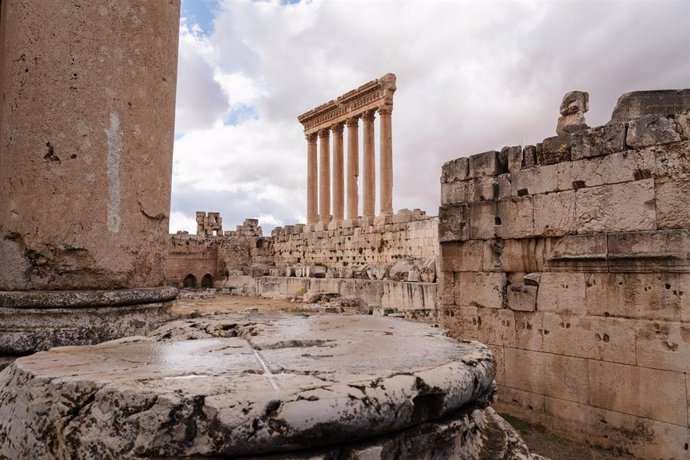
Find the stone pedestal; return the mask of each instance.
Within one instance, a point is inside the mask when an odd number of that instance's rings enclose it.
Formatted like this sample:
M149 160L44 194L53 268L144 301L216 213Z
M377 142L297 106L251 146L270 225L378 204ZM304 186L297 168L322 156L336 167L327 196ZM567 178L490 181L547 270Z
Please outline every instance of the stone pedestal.
M444 336L442 331L429 325L366 315L347 316L225 315L169 323L147 337L133 337L89 347L60 348L19 359L0 374L0 458L86 458L96 454L109 458L165 457L253 457L272 454L282 458L363 458L418 458L481 458L483 429L496 417L488 407L495 395L495 362L488 348L477 342L458 342Z
M171 178L179 13L179 0L143 4L133 0L81 2L3 0L0 28L0 129L0 237L0 291L56 291L49 302L36 306L36 317L59 312L67 325L70 313L84 319L87 310L73 303L72 291L150 288L160 286L164 281L163 260L167 238ZM101 306L126 311L128 303L115 305L107 302L89 311L96 317ZM119 336L116 315L112 317L111 332L101 339ZM0 300L0 314L9 318L6 308ZM39 321L39 328L51 326ZM50 346L50 339L40 346Z

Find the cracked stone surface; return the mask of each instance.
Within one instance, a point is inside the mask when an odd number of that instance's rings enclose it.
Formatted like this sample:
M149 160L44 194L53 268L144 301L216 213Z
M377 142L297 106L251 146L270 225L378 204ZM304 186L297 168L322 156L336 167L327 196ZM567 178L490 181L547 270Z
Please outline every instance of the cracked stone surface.
M312 316L223 314L168 323L147 337L131 337L92 346L57 348L18 359L0 373L0 457L115 458L198 456L257 456L318 449L350 453L350 458L375 458L410 451L408 458L423 458L412 442L424 433L429 452L438 446L439 452L478 457L485 409L495 396L495 363L487 347L476 342L457 342L431 326L386 317L316 315ZM369 442L355 455L342 445Z

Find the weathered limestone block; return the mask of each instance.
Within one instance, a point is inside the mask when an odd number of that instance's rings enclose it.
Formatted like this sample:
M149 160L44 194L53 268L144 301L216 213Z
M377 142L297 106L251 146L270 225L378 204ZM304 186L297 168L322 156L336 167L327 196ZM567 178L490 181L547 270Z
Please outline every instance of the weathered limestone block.
M443 164L442 168L441 183L449 183L459 181L463 181L469 178L469 158L458 158L458 159L450 161Z
M669 177L678 179L682 178L686 178L690 176L690 142L682 142L671 145L666 145L662 147L650 147L649 149L655 153L656 161L655 173L657 178Z
M625 150L626 125L622 123L615 123L586 130L572 135L571 157L573 161L582 159L607 155Z
M587 358L634 365L636 361L636 334L634 322L624 319L582 316L569 314L549 313L543 313L543 340L542 351L581 358Z
M217 315L170 323L152 334L152 338L134 337L97 346L58 348L18 360L0 374L0 455L9 458L83 458L97 455L117 458L203 456L234 456L273 454L339 445L398 433L418 424L433 423L442 417L466 424L462 416L484 408L493 401L495 366L488 347L477 343L460 343L446 337L437 329L417 323L370 316L268 316ZM465 425L455 448L469 449L480 434L482 423ZM478 453L471 450L460 450L474 458ZM408 442L421 442L416 437L407 437Z
M575 221L575 191L565 191L534 196L534 235L545 236L561 236L576 232Z
M556 433L562 433L586 442L595 441L600 445L622 451L625 457L650 458L684 458L687 454L686 444L690 441L690 430L686 427L657 421L556 398L545 397L543 406L544 414L540 418L540 422ZM512 397L516 397L515 393L511 392Z
M483 263L483 250L484 242L473 240L468 241L444 243L441 247L441 270L445 271L458 272L473 271L475 272L482 271Z
M647 179L632 183L609 185L582 189L577 191L576 198L577 227L579 233L585 233L607 231L629 231L654 229L656 215L655 210L654 179Z
M686 372L690 367L690 324L675 322L647 321L637 321L636 326L637 330L636 339L637 346L636 350L637 364L644 367L681 372Z
M478 331L479 341L486 344L510 346L515 346L516 333L515 322L515 313L511 310L504 308L485 308L479 307L477 310L477 315L479 319L478 326Z
M690 228L690 207L687 202L690 196L690 177L676 180L667 178L663 179L657 179L655 182L656 202L657 224L658 228Z
M515 196L521 196L548 193L572 188L571 184L563 184L559 182L559 172L561 164L555 165L548 165L537 168L524 169L517 172L511 173L511 194Z
M632 150L613 154L602 157L592 158L586 161L568 163L571 167L559 169L559 188L579 190L586 187L635 181L654 177L655 171L655 152L649 148L642 150Z
M437 266L437 262L436 258L431 258L426 261L422 266L419 272L419 281L426 283L432 283L436 281ZM409 282L413 280L408 279Z
M538 394L520 390L500 383L497 387L498 398L496 403L492 406L501 412L507 412L524 420L541 420L537 417L540 417L544 414L545 396Z
M485 241L483 246L484 250L483 257L483 270L491 272L497 271L527 273L543 271L547 258L552 251L554 239L548 238L524 238L522 239L514 239L504 240L498 239Z
M497 237L497 229L498 207L497 202L493 201L471 203L469 206L469 239L481 239L485 240Z
M439 242L458 241L463 241L469 239L470 233L468 209L466 205L461 205L457 206L441 206L439 209Z
M468 178L476 178L484 176L494 176L506 172L501 166L499 159L499 152L495 151L490 151L482 153L476 154L469 157L469 171Z
M542 165L547 165L554 164L566 161L570 161L571 157L571 148L572 140L570 135L562 135L545 139L544 139L542 143L537 144L536 152L537 160L537 164Z
M676 130L676 124L672 119L657 115L647 115L629 123L626 139L626 144L634 148L640 148L655 145L677 142L681 140L681 136Z
M607 239L605 234L587 234L583 235L568 235L558 240L547 257L545 268L550 271L579 271L596 272L608 270L607 259L608 250L607 245Z
M688 427L688 406L686 398L679 400L679 396L686 394L685 374L681 372L674 372L600 361L590 360L588 364L588 368L590 391L590 399L589 403L593 406Z
M506 273L469 272L464 272L456 274L455 287L455 304L461 306L472 306L490 308L502 308L504 299L504 288L506 284Z
M578 358L533 351L523 350L507 347L505 349L506 380L514 388L542 395L552 396L572 401L588 403L590 394L589 383L587 378L588 366L588 360Z
M662 320L690 322L690 288L690 274L658 273L593 273L586 275L586 307L588 315L621 317L664 321Z
M509 285L507 292L507 307L513 310L526 311L532 311L536 310L537 287L517 284L518 285Z
M589 93L580 91L572 91L564 95L560 108L561 117L559 117L556 130L558 135L580 131L587 128L585 121L584 114L589 110Z
M543 318L544 314L540 312L520 311L514 311L515 325L515 348L537 351L541 351L543 347Z
M637 232L607 233L607 259L610 272L690 272L690 229L679 229L677 230L664 230Z
M687 111L690 107L690 89L684 89L682 90L663 90L641 91L632 92L624 94L619 98L612 114L611 122L624 122L634 120L647 115L669 115Z
M455 288L455 275L452 271L448 271L442 270L439 277L439 299L440 303L439 308L442 309L447 306L451 306L455 304L454 292Z
M532 168L537 165L536 158L536 146L528 145L523 148L523 158L522 169Z
M499 157L501 164L507 165L507 172L514 172L518 171L522 169L523 161L523 151L522 146L512 146L508 147L504 147L499 153Z
M496 215L494 221L494 231L496 236L507 239L524 238L534 236L534 208L532 196L525 197L512 197L496 202Z
M542 273L537 296L537 311L579 314L584 314L586 306L585 299L585 273Z
M397 261L390 267L389 272L389 279L396 281L407 281L410 272L417 269L419 265L421 265L419 261L412 259L402 259Z

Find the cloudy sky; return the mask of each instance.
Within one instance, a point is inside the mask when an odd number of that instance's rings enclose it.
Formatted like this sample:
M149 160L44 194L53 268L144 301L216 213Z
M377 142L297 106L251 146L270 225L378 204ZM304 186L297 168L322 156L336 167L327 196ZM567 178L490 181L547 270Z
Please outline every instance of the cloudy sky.
M554 134L562 94L577 89L590 92L590 110L586 116L591 127L607 122L619 95L633 90L690 87L690 0L556 1L313 0L309 1L182 0L171 222L171 231L184 230L195 232L194 214L197 210L220 211L227 231L248 217L259 217L265 233L275 226L306 221L306 142L296 116L363 83L391 72L397 75L393 123L394 171L394 208L422 208L434 216L438 212L440 167L444 161L506 146L532 144Z

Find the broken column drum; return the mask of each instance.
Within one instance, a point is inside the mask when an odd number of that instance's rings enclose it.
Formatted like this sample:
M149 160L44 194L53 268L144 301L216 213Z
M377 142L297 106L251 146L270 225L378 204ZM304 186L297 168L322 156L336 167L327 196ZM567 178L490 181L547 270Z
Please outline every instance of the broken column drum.
M145 3L129 0L97 0L79 5L55 0L34 1L6 0L1 2L0 39L0 134L0 353L25 353L55 345L98 341L145 329L170 306L166 303L177 295L174 289L160 287L164 281L163 260L167 234L171 180L179 11L179 0Z
M363 118L363 152L364 176L363 195L364 217L373 218L375 214L375 171L374 118L377 111L380 116L380 216L391 216L393 212L392 198L393 176L392 153L392 125L391 118L396 79L394 74L389 73L378 79L367 83L329 102L307 112L297 118L303 126L308 142L308 162L307 206L308 224L328 225L331 221L330 208L331 198L333 203L333 225L342 225L345 219L344 202L347 194L347 220L354 223L358 218L358 177L359 173L358 142L358 119ZM346 194L343 185L343 122L348 126L347 190ZM330 146L328 140L331 130L334 134L333 171L333 188L330 182ZM319 208L321 215L316 217L316 175L314 171L319 168ZM317 133L322 140L320 144L320 163L316 164L315 144L312 139Z

